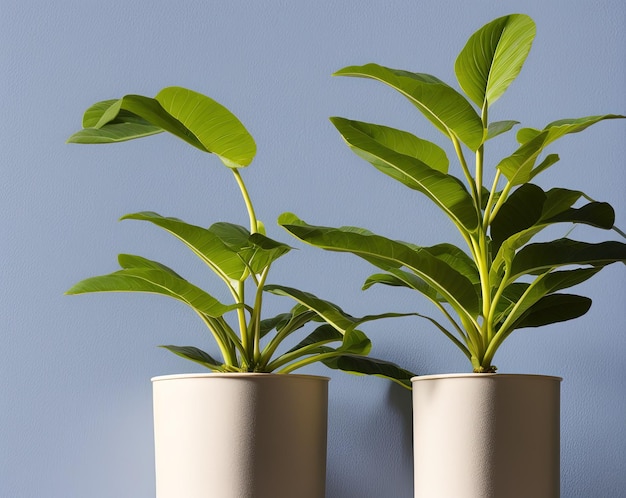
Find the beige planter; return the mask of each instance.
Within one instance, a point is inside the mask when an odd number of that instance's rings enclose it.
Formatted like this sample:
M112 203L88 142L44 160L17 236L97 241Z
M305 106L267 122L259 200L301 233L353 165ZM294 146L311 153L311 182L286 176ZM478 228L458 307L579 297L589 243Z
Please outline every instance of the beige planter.
M250 374L215 374L166 375L153 378L156 484L156 498L325 498L328 378L302 375Z
M561 378L535 375L483 374L462 374L458 375L423 376L413 378L415 498L557 498L560 494L560 382Z

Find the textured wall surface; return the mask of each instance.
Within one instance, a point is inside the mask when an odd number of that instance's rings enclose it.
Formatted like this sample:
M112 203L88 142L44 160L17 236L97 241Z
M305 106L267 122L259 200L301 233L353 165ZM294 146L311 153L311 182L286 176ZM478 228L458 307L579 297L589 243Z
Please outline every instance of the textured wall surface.
M536 128L556 119L614 112L626 114L625 82L626 8L622 0L441 1L276 1L47 1L0 2L1 283L0 290L0 496L10 498L151 498L154 493L150 376L197 370L194 366L155 346L162 344L194 344L215 351L195 316L178 303L153 296L105 295L67 297L62 294L77 279L114 270L118 252L135 253L163 261L199 284L210 283L185 249L155 228L141 223L115 221L124 213L152 210L202 225L223 219L245 224L247 220L234 182L214 158L202 155L172 137L161 136L130 143L103 147L66 145L65 139L80 127L83 109L97 101L130 93L153 95L164 86L183 85L216 98L241 118L258 142L258 157L244 174L258 211L272 235L300 248L277 264L271 281L306 289L341 305L355 315L392 310L428 310L426 303L410 293L383 289L359 290L371 268L349 256L319 251L290 240L273 221L282 211L292 211L314 224L363 226L387 236L429 245L456 237L454 231L424 199L389 180L349 151L327 119L334 114L406 129L434 140L439 139L411 105L382 84L329 76L342 66L372 62L436 75L456 87L452 63L469 35L489 20L519 10L534 17L538 35L523 73L493 109L495 119L515 119ZM562 496L617 498L626 490L626 394L626 271L617 264L580 288L595 301L590 312L578 321L515 333L495 358L500 371L563 375L562 388ZM327 496L331 498L409 498L412 494L411 418L410 393L383 380L331 372ZM626 226L626 123L612 121L560 141L551 151L559 153L562 161L542 178L543 185L580 189L615 206L619 225ZM400 318L364 327L374 343L374 355L391 359L419 373L467 372L463 356L427 322ZM308 373L329 374L322 367L310 367Z

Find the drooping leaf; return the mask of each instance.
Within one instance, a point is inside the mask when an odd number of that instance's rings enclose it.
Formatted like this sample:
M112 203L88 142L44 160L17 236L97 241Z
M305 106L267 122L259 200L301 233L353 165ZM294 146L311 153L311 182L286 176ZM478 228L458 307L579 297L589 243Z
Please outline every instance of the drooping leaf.
M393 69L370 63L363 66L349 66L338 71L333 75L369 78L385 83L399 92L410 100L424 115L434 125L448 137L456 137L474 151L483 143L484 131L481 119L472 106L462 95L439 79L430 75Z
M322 361L325 365L331 368L340 370L359 375L374 375L392 380L406 388L411 389L411 383L410 379L416 375L394 363L370 357L348 354L344 354Z
M161 347L181 357L199 364L213 371L222 372L224 371L224 365L211 357L209 354L196 347L190 346L163 345Z
M192 225L175 218L165 217L153 212L140 212L123 216L121 220L136 220L147 221L169 232L181 241L223 278L234 280L240 280L245 274L247 267L235 251L229 247L211 230Z
M520 249L513 259L509 279L512 281L524 275L541 273L550 269L570 265L583 265L604 266L617 262L626 263L626 244L615 241L608 241L597 243L589 243L563 238L554 241L530 244Z
M435 289L459 312L469 314L468 318L477 315L479 310L479 301L474 287L470 280L445 262L433 256L426 250L416 250L403 243L391 240L381 236L360 233L333 228L309 225L290 213L283 213L279 218L278 223L297 238L312 245L328 250L352 253L383 269L406 267Z
M527 311L545 296L579 284L590 278L600 271L600 267L593 267L589 268L582 268L570 270L551 272L538 278L531 283L515 283L509 286L505 289L503 294L504 300L508 305L497 310L494 319L495 323L507 323L509 327L513 326L521 316L525 315Z
M512 14L494 20L484 26L472 35L458 57L455 64L455 72L460 85L468 96L481 108L486 104L491 105L502 95L518 75L527 57L536 33L535 24L530 17L520 14Z
M382 172L411 188L419 191L427 196L436 204L457 224L463 227L470 232L476 228L478 223L476 210L472 199L465 187L458 179L430 167L415 157L399 153L387 147L385 143L378 140L379 134L374 125L335 117L330 119L354 152L369 162Z
M436 144L417 137L411 133L386 126L334 117L330 121L338 128L341 134L343 128L350 126L366 135L384 147L401 155L410 157L418 160L431 168L443 173L447 173L449 164L448 158L444 150Z
M544 297L528 309L515 325L514 328L539 327L555 323L571 320L579 317L585 314L590 308L592 301L587 297L569 294L551 294Z
M229 311L236 309L238 305L225 305L204 291L185 280L172 274L168 270L153 268L127 268L111 274L88 278L72 286L66 293L70 295L98 292L142 292L162 295L176 299L186 304L199 313L212 317L219 317Z
M299 303L312 310L320 316L337 330L342 333L356 326L357 320L343 311L339 307L312 294L288 287L277 285L265 285L264 290L271 293L289 297L295 300Z

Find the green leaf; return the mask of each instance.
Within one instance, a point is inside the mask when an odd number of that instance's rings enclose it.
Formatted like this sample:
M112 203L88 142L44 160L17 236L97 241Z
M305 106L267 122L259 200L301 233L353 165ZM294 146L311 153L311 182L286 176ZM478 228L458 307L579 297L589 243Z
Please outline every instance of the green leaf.
M487 136L486 140L489 140L499 135L509 131L516 125L520 123L517 121L508 120L506 121L501 121L489 123L488 128Z
M380 134L375 125L335 117L330 119L354 152L369 162L382 172L411 188L424 194L438 206L458 225L471 232L478 226L478 219L472 198L462 183L452 175L448 175L430 167L415 157L399 153L387 147L385 142L379 141Z
M120 99L103 101L95 104L87 110L83 119L84 129L71 136L67 142L82 143L110 143L130 140L166 131L178 137L202 151L216 154L227 167L235 168L249 165L256 154L256 146L252 137L236 116L223 106L212 99L196 92L178 87L171 87L161 90L155 99L138 95L126 95Z
M626 244L615 241L608 241L597 243L589 243L576 241L569 239L563 238L548 242L530 244L522 248L513 259L509 279L512 281L524 275L541 273L554 268L569 265L583 265L604 266L617 262L626 263Z
M118 254L118 261L121 268L126 269L138 268L162 270L170 273L174 276L182 279L182 277L169 267L160 263L140 256L127 254Z
M415 249L401 242L391 240L381 236L364 234L342 229L309 225L290 213L283 213L279 218L278 223L297 238L309 244L328 250L352 253L387 271L391 268L399 268L405 266L432 287L461 314L466 314L468 318L477 316L479 309L479 300L473 284L468 278L444 261L434 256L426 249Z
M278 295L290 297L316 313L328 323L341 333L345 333L346 330L353 328L358 324L358 320L344 312L341 308L312 294L308 293L289 287L277 285L266 285L264 288L265 291Z
M501 172L513 186L526 183L533 177L532 170L538 157L543 150L547 143L548 131L543 131L528 142L522 144L512 155L501 160L497 167Z
M525 283L515 283L507 287L503 294L504 300L507 304L507 306L500 308L494 319L495 323L506 322L507 326L510 330L516 323L519 318L526 314L528 310L547 295L582 283L596 274L601 270L601 267L593 267L591 268L582 268L571 270L552 272L541 276L535 280L531 284Z
M255 273L259 273L265 268L272 264L276 260L289 252L292 248L284 243L271 239L259 233L250 234L249 240L250 246L248 250L243 252L243 256Z
M416 375L400 367L394 363L374 358L350 354L343 354L324 361L322 362L330 368L340 370L359 375L371 375L386 378L396 382L406 388L411 389L411 383L410 379Z
M455 70L459 83L467 95L481 108L486 104L491 105L502 95L518 75L527 57L533 42L536 30L534 22L530 17L520 14L512 14L494 20L484 26L472 35L458 57L455 64Z
M202 144L206 150L215 154L229 167L234 168L250 165L256 153L256 145L252 137L236 116L223 106L212 99L194 91L179 87L169 87L160 91L155 98L168 113L183 124Z
M501 207L491 224L491 229L490 234L492 238L494 251L498 251L503 241L515 234L519 233L536 224L541 217L543 210L543 206L547 197L541 188L532 184L523 184L508 197Z
M185 303L197 312L212 317L220 317L225 313L237 308L237 305L224 305L204 291L185 280L172 274L168 270L153 268L127 268L111 274L88 278L72 286L66 293L70 295L97 292L141 292L157 294L173 298Z
M135 220L148 221L159 227L164 229L179 239L218 274L223 278L231 280L240 280L246 273L247 267L235 251L229 247L214 233L210 230L186 223L181 220L174 218L165 217L153 212L140 212L123 216L121 220Z
M551 143L568 134L581 132L592 125L604 120L624 118L626 116L611 114L569 119L564 119L550 123L541 131L530 128L520 129L517 138L521 145L513 155L502 160L497 167L513 185L524 184L558 161L558 156L554 155L549 156L534 169L534 165L540 153Z
M332 342L343 342L345 336L335 328L327 323L316 328L315 330L286 353L287 354L295 352L313 346L317 347ZM319 350L315 350L315 352L323 352L320 348Z
M199 364L214 371L220 372L224 372L224 365L214 359L207 353L193 346L185 346L163 345L161 347L181 357Z
M424 139L419 138L408 132L380 125L357 121L353 121L337 117L333 117L329 119L338 128L341 134L342 128L353 127L384 147L401 155L410 157L418 160L422 163L442 173L447 173L449 165L449 160L444 150L437 145Z
M385 83L399 92L410 100L424 115L436 127L450 138L456 137L474 151L483 143L484 131L481 119L472 106L462 95L439 79L430 75L393 69L369 63L363 66L349 66L338 71L333 75L369 78Z
M583 315L589 310L592 303L591 299L582 296L567 294L552 294L544 297L528 309L524 316L515 324L514 328L539 327L555 323L571 320L579 317Z

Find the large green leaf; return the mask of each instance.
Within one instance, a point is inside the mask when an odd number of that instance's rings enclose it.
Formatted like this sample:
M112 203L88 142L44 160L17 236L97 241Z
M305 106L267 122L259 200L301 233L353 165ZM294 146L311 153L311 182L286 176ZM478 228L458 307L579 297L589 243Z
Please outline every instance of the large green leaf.
M163 131L167 131L202 151L216 154L229 167L233 168L246 166L252 162L256 152L256 146L252 137L236 116L223 106L212 99L196 92L178 87L164 88L154 99L138 95L126 95L120 99L103 101L92 106L87 110L83 119L84 129L71 136L67 142L82 143L111 143L139 138Z
M468 318L477 316L479 309L479 300L474 286L468 278L444 261L432 255L428 250L412 248L406 244L379 236L342 229L309 225L290 213L283 213L279 218L278 223L297 238L314 246L329 250L352 253L385 270L405 266L432 287L461 314L466 314Z
M186 223L176 218L165 217L153 212L141 212L125 215L121 220L140 220L150 222L159 227L164 229L182 241L199 257L223 278L231 280L239 280L246 274L247 268L245 264L235 251L224 243L219 236L210 230Z
M590 308L592 301L587 297L569 294L552 294L544 297L528 309L526 312L512 328L539 327L555 323L571 320L579 317L585 314Z
M615 241L608 241L597 243L589 243L563 238L548 242L530 244L522 248L513 258L509 280L514 281L524 275L542 273L554 268L570 265L583 265L604 266L617 262L626 263L626 244Z
M455 64L455 72L460 85L468 96L481 108L486 104L491 105L502 95L519 74L529 52L536 33L535 24L530 17L520 14L512 14L494 20L484 26L472 35L458 57Z
M234 305L227 305L223 304L198 287L166 270L154 268L126 268L111 274L88 278L72 286L66 293L70 295L98 292L141 292L158 294L176 299L186 304L199 313L212 317L218 317L238 307Z
M250 165L256 153L256 145L252 137L236 116L223 106L212 99L194 91L179 87L169 87L160 91L155 98L168 113L183 124L202 143L206 150L215 154L229 167L238 167Z
M344 139L354 152L369 162L382 172L411 188L419 191L428 197L434 202L457 224L469 232L473 231L477 227L478 221L477 215L473 200L462 183L455 177L444 173L429 166L416 157L401 153L388 147L389 141L384 132L375 125L336 117L331 119Z
M526 283L517 283L506 288L503 294L504 300L508 301L508 305L499 309L497 314L494 317L494 322L506 324L507 329L514 325L520 317L525 316L526 312L546 295L580 284L593 276L601 270L601 268L592 267L590 268L581 268L572 270L558 271L549 273L538 278L530 284ZM513 292L510 292L510 287Z
M485 132L480 118L470 103L458 92L436 77L425 74L393 69L371 63L363 66L349 66L338 71L333 75L369 78L385 83L405 96L441 131L448 137L456 137L474 151L483 143Z

